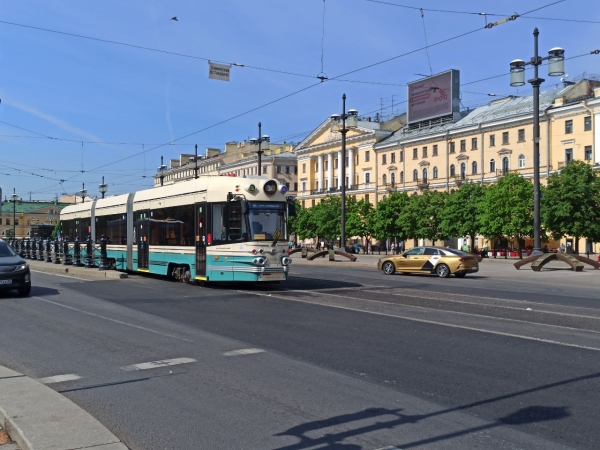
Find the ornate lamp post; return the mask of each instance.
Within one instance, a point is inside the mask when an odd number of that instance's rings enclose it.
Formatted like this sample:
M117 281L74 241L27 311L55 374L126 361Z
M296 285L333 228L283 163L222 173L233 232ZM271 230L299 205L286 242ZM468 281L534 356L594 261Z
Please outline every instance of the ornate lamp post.
M108 188L107 184L104 183L104 175L102 178L102 184L99 185L99 192L101 193L102 197L103 200L106 192Z
M85 190L85 185L86 184L82 183L82 189L79 193L79 195L82 199L82 204L84 201L85 197L87 197L87 190Z
M13 194L10 201L13 203L13 234L12 239L16 239L16 204L18 200L18 196L16 195L15 188L13 188Z
M165 173L167 169L163 162L163 156L161 156L161 164L158 168L159 175L160 181L160 185L163 186L164 179L165 175Z
M258 138L251 138L250 143L254 144L258 144L258 149L256 152L258 156L258 175L262 175L262 168L261 157L264 152L261 148L262 142L270 142L270 137L267 135L261 135L261 122L258 123Z
M356 128L358 121L358 111L353 109L349 110L346 114L346 94L344 93L342 97L343 103L343 110L341 115L335 114L331 116L331 131L341 133L342 139L341 145L342 147L342 157L340 162L341 170L341 227L340 250L345 252L346 236L345 230L346 208L346 177L345 173L346 161L346 135L350 128ZM352 184L352 180L350 180L350 184Z
M539 87L545 80L538 77L538 68L544 60L548 60L548 76L560 76L564 75L564 49L557 47L551 49L548 56L544 57L538 57L538 38L539 32L536 26L533 33L534 37L534 55L528 63L519 59L513 60L510 64L510 85L514 87L523 86L525 83L525 65L532 65L534 68L534 77L528 81L533 87L533 131L534 153L533 157L534 171L534 247L532 255L540 255L543 253L541 249L541 230L540 207L540 182L539 165L540 161L539 152L539 98L540 94Z

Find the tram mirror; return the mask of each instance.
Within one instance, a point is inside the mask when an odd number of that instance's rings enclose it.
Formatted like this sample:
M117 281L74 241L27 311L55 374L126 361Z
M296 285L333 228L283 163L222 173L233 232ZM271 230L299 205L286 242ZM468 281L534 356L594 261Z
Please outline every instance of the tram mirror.
M296 215L296 205L294 200L292 198L291 202L289 199L288 202L288 216L291 217L295 217Z
M249 214L249 210L248 201L246 200L241 200L241 211L243 215L247 215Z

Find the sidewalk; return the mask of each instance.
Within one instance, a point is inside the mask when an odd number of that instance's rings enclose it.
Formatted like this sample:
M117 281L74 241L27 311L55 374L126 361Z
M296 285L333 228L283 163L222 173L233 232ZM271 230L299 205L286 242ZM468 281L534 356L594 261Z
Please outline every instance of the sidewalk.
M96 266L95 268L75 267L71 265L55 264L37 260L25 259L33 272L40 271L38 272L76 275L96 278L117 279L127 278L129 276L125 273L114 270L99 270Z
M0 366L0 427L4 428L15 444L10 444L6 447L0 444L0 450L72 450L85 448L91 450L128 450L124 444L97 420L70 400L43 384L16 371Z

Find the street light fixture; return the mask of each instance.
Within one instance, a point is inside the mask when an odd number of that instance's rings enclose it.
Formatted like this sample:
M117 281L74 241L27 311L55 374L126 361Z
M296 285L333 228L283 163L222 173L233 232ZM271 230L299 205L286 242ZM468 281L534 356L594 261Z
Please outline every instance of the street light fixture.
M106 193L108 189L108 185L104 183L104 175L102 178L102 184L99 185L99 192L101 193L102 197L103 200Z
M82 183L82 189L79 193L79 195L82 199L82 203L83 203L85 198L87 195L87 190L85 190L85 185L86 184Z
M344 93L342 97L343 103L343 110L341 115L335 114L331 116L331 131L341 133L342 137L342 157L340 162L341 168L341 227L340 250L345 252L346 236L345 230L346 212L346 177L345 173L346 161L346 135L350 128L354 128L357 127L358 121L358 111L354 109L350 109L346 114L346 94Z
M12 238L16 240L16 204L18 200L18 196L16 195L15 188L13 188L13 194L11 197L11 202L13 202L13 234Z
M261 160L262 154L265 152L261 148L262 142L270 142L270 136L266 135L261 135L261 121L258 124L258 138L254 138L250 139L250 144L258 144L258 149L256 152L258 156L258 175L262 174Z
M161 156L161 164L158 168L159 175L160 179L160 185L163 186L164 176L165 178L165 173L167 169L163 162L163 156Z
M564 49L557 47L550 49L548 57L538 57L538 38L539 32L537 27L533 31L534 39L534 55L528 63L519 59L513 60L510 64L510 85L514 87L524 86L525 82L525 65L532 65L534 68L534 77L528 81L533 87L533 131L534 153L533 157L534 171L534 248L531 255L539 255L543 254L541 247L541 229L540 206L540 179L539 166L540 162L539 153L539 108L540 86L545 80L538 77L538 68L544 60L548 60L548 76L560 76L564 75Z

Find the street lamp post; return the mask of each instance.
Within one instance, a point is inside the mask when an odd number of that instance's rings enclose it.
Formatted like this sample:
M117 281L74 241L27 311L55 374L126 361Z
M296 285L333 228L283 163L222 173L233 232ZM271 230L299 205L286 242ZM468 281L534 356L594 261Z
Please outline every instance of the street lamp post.
M83 203L85 198L87 195L87 190L85 190L85 185L86 184L82 183L82 189L79 193L79 194L82 199L82 203Z
M258 149L256 152L258 156L258 175L262 175L262 166L261 157L264 152L261 148L262 142L270 142L270 137L267 135L261 135L261 121L258 124L258 138L253 138L249 141L253 144L258 144Z
M163 162L163 156L161 156L161 164L158 168L159 175L160 181L160 185L163 186L164 176L165 178L166 167Z
M195 163L194 174L194 178L197 179L198 177L198 154L197 152L198 146L199 145L195 144L195 157L194 159Z
M513 60L510 64L510 84L514 87L523 86L525 83L525 65L532 65L534 68L534 77L527 81L533 86L533 130L534 152L533 160L534 168L534 248L531 255L540 255L543 253L541 249L541 229L540 206L540 179L539 166L540 162L539 151L539 106L540 86L545 80L538 77L538 68L544 60L548 60L548 76L560 76L564 75L564 49L557 47L550 49L548 57L538 57L538 38L539 32L536 26L533 33L534 37L534 55L528 63L519 59Z
M13 234L12 238L16 240L16 204L18 200L18 196L16 195L15 188L13 188L13 196L12 194L11 200L13 203Z
M350 128L353 128L357 126L358 118L358 111L353 109L349 110L346 114L346 94L344 93L342 97L343 103L343 110L341 115L335 114L331 116L331 131L341 133L342 138L341 145L342 155L339 164L341 167L341 223L340 250L345 252L346 236L345 224L346 220L346 173L345 169L346 165L346 135Z
M103 200L106 192L108 188L107 184L104 183L104 175L102 178L102 184L99 185L99 192L101 193L102 197Z

